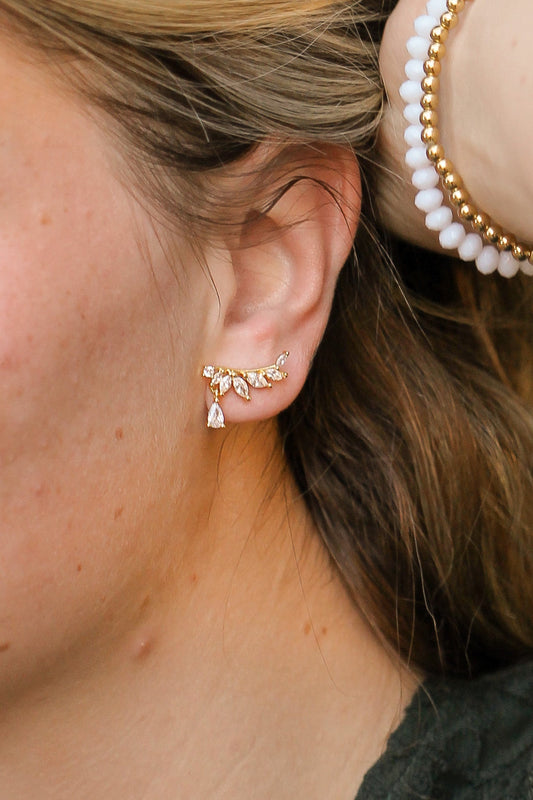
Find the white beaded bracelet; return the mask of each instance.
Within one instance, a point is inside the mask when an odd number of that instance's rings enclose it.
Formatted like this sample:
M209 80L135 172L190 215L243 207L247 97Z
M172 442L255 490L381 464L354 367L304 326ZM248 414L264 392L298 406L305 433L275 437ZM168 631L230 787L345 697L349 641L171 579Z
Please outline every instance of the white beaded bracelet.
M459 175L445 154L439 139L437 108L441 61L445 53L445 43L451 29L457 25L459 13L465 8L465 0L427 0L426 14L417 18L414 24L415 34L406 43L410 57L405 66L406 80L400 88L400 94L405 104L404 115L409 124L403 136L409 147L406 156L406 164L413 170L412 183L418 191L415 200L416 205L425 215L426 228L439 233L440 246L446 250L456 250L463 261L475 261L478 269L483 275L496 271L509 279L520 270L527 275L533 275L533 250L530 246L520 243L514 235L506 233L486 214L478 209L471 200ZM445 191L456 211L444 204ZM472 230L468 233L463 221L471 225Z

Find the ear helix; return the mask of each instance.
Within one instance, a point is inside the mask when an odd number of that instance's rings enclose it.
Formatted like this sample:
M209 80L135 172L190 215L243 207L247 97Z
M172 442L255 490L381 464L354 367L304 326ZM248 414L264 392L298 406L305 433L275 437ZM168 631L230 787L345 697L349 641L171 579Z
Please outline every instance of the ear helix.
M202 376L210 380L209 387L213 397L213 401L208 411L207 422L207 428L219 429L225 427L225 418L220 403L221 399L227 392L232 390L245 401L251 401L250 388L257 389L272 388L273 383L287 379L288 373L282 370L289 356L289 351L284 351L277 359L275 363L265 367L246 369L241 369L209 365L204 366Z

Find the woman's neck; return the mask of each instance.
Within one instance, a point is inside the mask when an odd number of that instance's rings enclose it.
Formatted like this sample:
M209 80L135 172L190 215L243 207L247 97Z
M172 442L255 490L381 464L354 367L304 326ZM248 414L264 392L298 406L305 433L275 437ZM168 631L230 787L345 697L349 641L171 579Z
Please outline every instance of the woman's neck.
M187 532L186 546L168 556L176 562L156 590L146 591L137 617L121 635L87 646L83 658L71 660L69 653L39 686L29 687L0 716L0 776L3 800L78 798L169 800L181 797L246 798L353 798L366 769L378 758L417 682L389 658L349 599L287 477L271 482L276 459L260 469L256 437L253 449L235 441L221 475L227 476L204 514L195 514L202 526ZM269 480L269 500L265 500L265 480Z

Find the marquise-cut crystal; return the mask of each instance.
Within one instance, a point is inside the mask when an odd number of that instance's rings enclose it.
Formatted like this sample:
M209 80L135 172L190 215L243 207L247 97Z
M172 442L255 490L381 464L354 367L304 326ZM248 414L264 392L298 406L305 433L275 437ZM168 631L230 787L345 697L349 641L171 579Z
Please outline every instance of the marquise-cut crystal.
M218 385L222 377L223 372L218 371L217 370L212 377L211 384L214 385Z
M248 385L244 379L240 377L236 376L233 379L233 386L237 394L245 399L249 399L249 394Z
M284 376L280 370L276 367L273 367L266 370L266 375L270 380L277 381L281 381Z
M203 377L212 379L215 373L215 369L212 365L208 365L204 367L203 372Z
M223 395L231 388L232 384L232 377L229 375L223 375L219 381L219 395Z
M247 381L252 387L257 388L266 388L270 386L269 382L263 374L258 372L248 372L246 376Z
M208 413L207 424L208 428L220 429L225 427L225 421L223 411L218 403L214 402L211 406Z
M288 356L288 352L283 352L278 358L276 362L276 366L279 368L283 367L286 364Z

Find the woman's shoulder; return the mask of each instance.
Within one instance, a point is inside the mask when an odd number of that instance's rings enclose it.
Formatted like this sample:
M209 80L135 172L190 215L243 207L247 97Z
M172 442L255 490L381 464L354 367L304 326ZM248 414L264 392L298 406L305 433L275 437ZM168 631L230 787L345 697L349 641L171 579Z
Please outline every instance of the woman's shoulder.
M527 662L471 680L428 680L415 695L398 729L392 734L385 753L368 773L356 800L411 800L418 798L433 800L533 800L533 662Z

